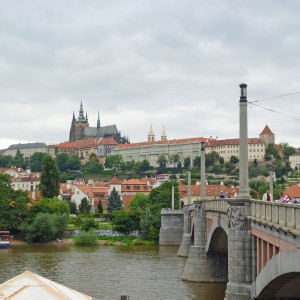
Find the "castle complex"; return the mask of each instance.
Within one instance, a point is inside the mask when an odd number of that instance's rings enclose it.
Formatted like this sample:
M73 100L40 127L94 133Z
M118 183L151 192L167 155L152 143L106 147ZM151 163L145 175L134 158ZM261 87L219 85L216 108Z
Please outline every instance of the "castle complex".
M121 133L117 129L116 125L101 126L99 112L98 113L97 127L90 127L87 114L84 116L83 106L81 101L80 108L78 118L76 118L74 112L70 130L69 141L73 141L85 139L90 138L109 137L113 137L118 144L128 143L128 139L125 137L121 137Z

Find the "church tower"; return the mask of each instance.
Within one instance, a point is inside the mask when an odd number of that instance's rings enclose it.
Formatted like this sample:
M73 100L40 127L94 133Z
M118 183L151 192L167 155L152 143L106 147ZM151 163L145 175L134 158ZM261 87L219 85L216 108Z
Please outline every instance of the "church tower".
M77 120L73 111L73 116L70 130L69 141L73 141L82 139L84 138L83 133L84 129L89 126L87 114L86 113L86 118L84 115L83 106L81 101L80 108L78 117Z
M161 140L163 141L167 140L167 136L165 131L165 127L163 125L163 130L161 136Z
M148 142L155 141L155 136L154 132L152 128L152 124L151 123L151 127L148 134Z

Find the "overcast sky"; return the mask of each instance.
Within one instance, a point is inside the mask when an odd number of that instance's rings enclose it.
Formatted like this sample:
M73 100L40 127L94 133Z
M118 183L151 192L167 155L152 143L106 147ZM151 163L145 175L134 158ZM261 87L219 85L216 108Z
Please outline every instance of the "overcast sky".
M96 126L98 109L102 126L116 124L122 135L127 135L132 142L145 141L151 124L158 139L164 125L168 139L216 136L220 139L239 137L239 83L248 83L248 102L300 92L300 17L300 0L207 1L193 0L28 0L0 0L0 149L19 142L37 142L56 143L68 140L73 111L77 118L81 100L91 126ZM248 108L249 137L257 137L267 123L275 135L276 143L285 142L300 148L300 93L254 103L275 111L267 110L249 103Z

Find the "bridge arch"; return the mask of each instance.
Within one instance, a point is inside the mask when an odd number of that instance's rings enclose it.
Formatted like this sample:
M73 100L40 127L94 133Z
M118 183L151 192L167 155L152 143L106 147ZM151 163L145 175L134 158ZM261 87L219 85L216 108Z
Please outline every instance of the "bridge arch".
M221 226L221 220L219 219L212 223L212 225L206 247L207 259L210 269L212 281L221 282L228 282L228 230L227 226ZM227 228L227 232L225 231Z
M289 250L280 252L271 259L262 270L256 279L252 286L252 299L300 299L300 249L293 249Z
M210 228L207 238L206 248L206 252L208 252L212 241L212 239L214 236L214 234L219 234L219 230L222 229L226 234L226 239L228 239L229 230L228 229L228 223L224 216L219 215L218 217L213 219L213 222ZM228 252L228 250L225 251ZM215 231L218 230L217 232Z

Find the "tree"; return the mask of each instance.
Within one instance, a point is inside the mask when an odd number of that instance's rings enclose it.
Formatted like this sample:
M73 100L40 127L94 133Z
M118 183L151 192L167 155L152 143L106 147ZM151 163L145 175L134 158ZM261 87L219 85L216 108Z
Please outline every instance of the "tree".
M239 162L239 159L235 156L232 155L230 158L230 162L231 164L235 164Z
M150 168L150 164L148 160L144 159L143 161L136 164L136 169L138 170L135 170L139 173L142 173L149 170Z
M68 170L80 170L81 166L80 160L78 156L73 154L74 155L70 155L67 161L67 166Z
M83 198L81 201L81 203L79 205L79 212L84 214L86 215L90 213L92 209L92 207L87 198Z
M172 154L174 155L170 155L169 159L169 163L172 164L173 164L174 169L175 168L180 159L180 158L179 154Z
M99 200L97 207L98 214L100 217L103 213L103 208L101 200Z
M114 225L114 229L120 232L125 234L128 235L133 231L135 230L139 230L140 226L139 227L140 222L140 218L139 217L134 211L130 210L114 210L112 216L112 224Z
M68 219L68 215L58 215L47 213L38 213L34 218L32 223L24 223L22 227L22 231L24 234L25 240L30 243L35 242L40 242L44 243L48 242L57 238L61 238L64 234L67 227Z
M200 168L201 163L201 159L200 156L196 156L193 161L193 166L196 168Z
M184 157L184 168L188 169L189 168L191 164L191 160L190 157L186 157L185 159Z
M12 166L13 158L11 155L0 155L0 167L8 168Z
M31 171L36 172L41 172L42 168L43 161L47 155L46 153L39 152L35 152L30 158L29 162Z
M295 148L291 146L287 143L280 143L280 145L283 149L283 153L285 157L288 157L296 152L296 148Z
M104 164L105 168L119 170L123 162L122 156L117 154L115 155L110 155L106 157L105 162Z
M92 153L89 158L89 160L84 167L85 172L88 173L95 174L99 173L99 171L103 170L103 166L100 164L98 159L94 153Z
M18 150L20 149L18 149L14 158L12 162L14 166L19 167L25 169L27 166L27 164L24 158L24 154L23 154Z
M108 200L108 205L107 209L108 213L112 213L113 211L121 209L122 205L122 199L121 201L120 196L114 187L110 194Z
M206 167L213 166L219 163L220 156L216 151L212 151L212 152L206 154L205 163Z
M41 195L46 198L52 198L59 195L60 177L60 173L57 166L56 160L54 159L49 155L47 155L44 160L43 162L41 176L41 181L40 185Z
M70 209L70 214L72 214L76 215L78 212L77 206L75 202L74 201L70 201L69 203Z
M159 170L160 172L164 172L167 164L167 160L165 156L166 155L160 154L157 160L157 162L159 166Z
M69 156L65 153L61 153L57 155L56 158L57 163L58 167L61 172L66 171L67 171L68 167L68 162Z

